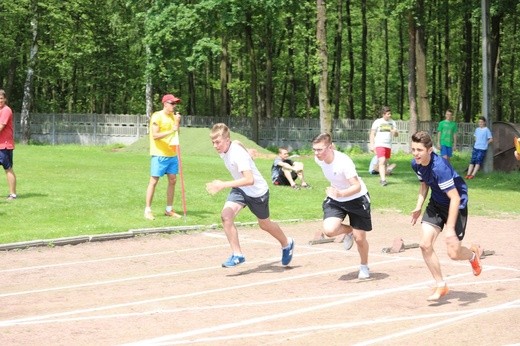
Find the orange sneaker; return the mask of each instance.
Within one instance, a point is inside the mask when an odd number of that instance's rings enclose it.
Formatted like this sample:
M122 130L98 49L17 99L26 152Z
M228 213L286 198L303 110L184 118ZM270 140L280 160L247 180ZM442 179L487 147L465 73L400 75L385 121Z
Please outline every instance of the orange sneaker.
M480 258L482 254L482 249L477 245L471 245L470 249L475 255L474 259L469 261L472 267L473 273L476 276L480 275L480 274L482 270L482 266L480 260Z
M182 217L182 216L176 213L172 210L173 211L165 211L164 215L172 218L176 218L177 219Z
M449 290L449 289L446 283L443 287L435 287L432 294L426 299L429 301L434 301L438 300L442 297L448 294Z

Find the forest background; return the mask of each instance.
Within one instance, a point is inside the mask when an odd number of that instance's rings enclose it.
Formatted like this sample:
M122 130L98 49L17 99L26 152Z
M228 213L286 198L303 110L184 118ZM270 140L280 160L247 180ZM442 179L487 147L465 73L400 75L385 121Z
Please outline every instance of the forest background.
M454 108L456 121L471 122L480 114L482 99L482 24L481 1L461 0L333 0L199 0L177 1L155 0L15 0L0 2L0 48L0 87L7 91L10 106L21 115L24 143L30 140L31 113L78 113L147 114L159 107L161 94L173 93L182 99L181 112L189 115L252 116L254 128L262 118L281 117L324 118L321 128L326 130L331 118L367 119L377 117L382 104L392 106L394 118L440 121L446 108ZM489 0L489 47L493 119L520 123L518 86L519 26L518 12L520 4L517 0Z

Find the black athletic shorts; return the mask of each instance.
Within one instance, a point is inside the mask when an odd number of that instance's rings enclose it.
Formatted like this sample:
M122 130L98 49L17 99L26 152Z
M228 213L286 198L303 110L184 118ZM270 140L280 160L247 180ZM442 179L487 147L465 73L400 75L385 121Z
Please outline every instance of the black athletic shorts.
M439 228L442 230L447 221L448 216L449 206L442 205L430 199L422 218L422 222L430 224ZM455 227L456 234L459 240L463 240L467 222L468 210L467 205L462 209L459 209Z
M265 219L269 218L270 214L269 207L269 190L263 195L259 197L251 197L245 194L242 189L236 188L232 188L228 196L227 201L234 202L248 207L255 216L259 219Z
M348 214L349 218L349 223L353 228L368 231L372 231L370 200L369 193L353 200L341 202L328 197L324 200L322 206L324 214L323 219L334 217L344 220Z

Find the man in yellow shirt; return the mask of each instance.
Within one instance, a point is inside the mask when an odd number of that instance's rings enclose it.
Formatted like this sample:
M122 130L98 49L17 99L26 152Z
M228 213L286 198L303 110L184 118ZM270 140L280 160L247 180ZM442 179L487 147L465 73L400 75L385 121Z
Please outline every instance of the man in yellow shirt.
M150 147L151 163L150 178L146 193L146 205L144 215L147 220L155 220L151 207L155 189L160 178L166 174L168 178L166 205L165 215L174 218L182 217L173 210L173 202L176 182L179 171L179 164L176 149L176 145L178 145L178 135L181 117L179 113L174 111L177 104L181 102L180 99L171 94L165 94L162 99L163 109L152 114L149 125Z

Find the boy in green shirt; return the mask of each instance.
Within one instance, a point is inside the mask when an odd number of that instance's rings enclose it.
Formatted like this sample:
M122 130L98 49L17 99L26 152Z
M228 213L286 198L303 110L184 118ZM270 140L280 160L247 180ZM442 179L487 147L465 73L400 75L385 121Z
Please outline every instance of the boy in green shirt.
M441 151L439 154L449 162L453 154L453 150L456 146L456 134L458 130L458 126L456 122L452 121L452 117L453 113L451 109L447 109L445 115L445 120L441 121L438 126L437 131L438 131L437 144Z

